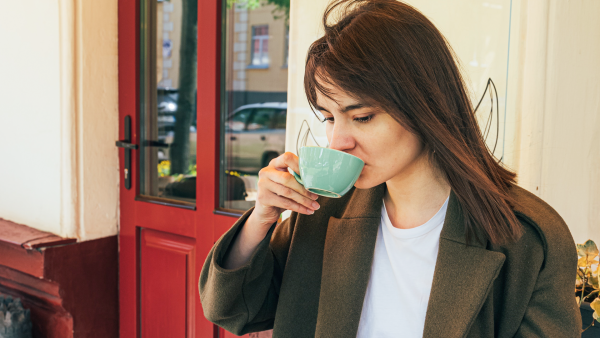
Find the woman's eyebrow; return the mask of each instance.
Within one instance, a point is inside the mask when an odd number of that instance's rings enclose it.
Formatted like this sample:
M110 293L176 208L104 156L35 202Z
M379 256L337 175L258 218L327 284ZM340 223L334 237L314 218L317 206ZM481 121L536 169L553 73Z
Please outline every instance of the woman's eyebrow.
M370 107L370 106L363 103L355 103L357 104L352 104L341 108L340 111L341 113L345 113L349 111L358 109ZM324 111L330 113L327 109L324 108L317 105L315 108L320 111Z

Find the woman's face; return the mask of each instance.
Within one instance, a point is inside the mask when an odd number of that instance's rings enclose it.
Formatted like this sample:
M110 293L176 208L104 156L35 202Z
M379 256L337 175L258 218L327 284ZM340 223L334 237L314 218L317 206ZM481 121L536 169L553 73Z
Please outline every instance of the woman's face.
M419 169L424 153L422 144L416 136L408 131L403 127L386 112L376 108L368 106L364 103L336 88L328 87L335 101L317 92L317 109L325 116L326 132L330 148L345 152L361 158L365 163L363 171L355 184L356 188L367 189L388 181L392 179L399 179L408 178L414 171Z

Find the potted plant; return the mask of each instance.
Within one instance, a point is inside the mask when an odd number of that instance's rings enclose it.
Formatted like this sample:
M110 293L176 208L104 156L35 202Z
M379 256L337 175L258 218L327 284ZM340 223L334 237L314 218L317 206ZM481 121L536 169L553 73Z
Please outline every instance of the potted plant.
M600 267L598 259L599 251L593 240L588 240L583 244L577 244L577 251L579 256L576 280L575 295L581 311L583 326L583 332L582 337L600 337L600 322L597 321L600 314L600 298L598 297L600 292L599 277Z

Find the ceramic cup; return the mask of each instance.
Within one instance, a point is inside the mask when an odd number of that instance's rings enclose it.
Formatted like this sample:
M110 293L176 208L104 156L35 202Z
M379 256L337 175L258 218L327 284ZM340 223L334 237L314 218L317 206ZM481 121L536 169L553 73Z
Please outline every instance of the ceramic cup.
M321 196L337 198L341 197L351 189L360 175L364 166L364 161L357 157L344 152L327 148L308 146L299 149L299 163L300 175L291 171L298 182L311 192Z

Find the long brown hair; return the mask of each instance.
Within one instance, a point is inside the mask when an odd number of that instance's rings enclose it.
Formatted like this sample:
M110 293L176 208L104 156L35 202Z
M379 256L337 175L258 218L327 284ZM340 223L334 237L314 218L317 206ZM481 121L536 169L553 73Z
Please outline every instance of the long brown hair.
M338 0L328 6L323 16L324 36L313 43L308 51L304 82L306 94L314 112L317 91L330 98L331 94L324 84L332 85L355 97L381 108L392 116L404 127L420 138L431 161L444 175L460 203L465 222L466 241L470 244L472 237L482 243L488 240L495 246L516 241L521 236L523 229L512 210L516 202L508 193L511 186L516 185L516 174L502 166L493 156L485 143L453 51L441 33L426 17L413 7L395 0ZM340 15L334 23L329 22L334 13Z

